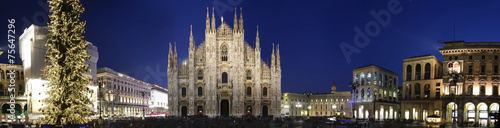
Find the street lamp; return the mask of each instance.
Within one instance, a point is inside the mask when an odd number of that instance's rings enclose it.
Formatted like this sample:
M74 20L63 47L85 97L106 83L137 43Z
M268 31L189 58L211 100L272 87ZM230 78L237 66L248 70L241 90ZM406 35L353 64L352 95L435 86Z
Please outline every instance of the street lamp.
M309 100L307 110L307 117L309 118L311 106L310 107L311 102L310 104L311 100ZM311 93L306 93L307 98L310 99L310 97Z
M457 84L458 80L463 78L463 76L464 75L460 74L460 67L459 67L457 62L455 62L452 67L450 67L448 76L450 79L450 87L453 86L455 86L454 92L452 93L453 99L455 103L455 105L451 107L455 107L456 104L457 106L457 108L455 108L455 114L458 115L458 105L456 99L456 93L458 92ZM454 115L452 112L452 118L453 122L452 126L453 128L457 128L458 126L458 117L457 115L457 120L454 119Z
M352 110L352 115L354 119L356 116L354 113L355 109L355 102L357 102L357 98L356 87L360 84L356 83L350 83L349 86L350 87L352 88L352 95L354 96L353 101L351 106Z
M102 114L101 110L102 106L102 96L103 98L102 93L103 83L101 82L99 82L98 87L98 95L100 99L99 100L99 119L102 120Z

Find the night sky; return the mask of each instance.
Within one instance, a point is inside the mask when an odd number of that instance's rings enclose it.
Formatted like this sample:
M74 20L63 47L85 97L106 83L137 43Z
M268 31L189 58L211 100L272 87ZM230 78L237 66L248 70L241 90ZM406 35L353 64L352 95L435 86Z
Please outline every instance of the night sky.
M271 58L272 43L280 44L280 48L282 71L282 92L297 92L328 93L333 80L335 78L338 90L349 90L347 84L352 81L352 70L365 65L374 64L398 73L400 87L402 83L402 60L408 57L431 54L442 60L442 56L437 49L443 46L439 41L453 41L455 24L455 40L463 40L467 42L479 42L483 41L494 42L500 41L499 31L500 27L500 1L469 1L461 2L449 0L445 1L417 0L373 0L367 1L349 0L281 1L259 0L200 0L196 1L186 0L176 0L172 1L156 0L81 0L86 9L81 19L87 21L85 39L91 42L99 48L99 56L98 67L109 67L115 70L154 84L158 84L166 88L168 83L166 73L168 49L168 42L176 42L180 61L188 57L189 26L193 24L193 32L196 45L200 44L204 39L206 7L216 6L221 9L216 11L217 26L220 25L220 15L231 27L233 23L234 7L243 7L243 13L245 33L245 40L252 45L255 40L256 27L258 24L262 51L262 57L266 62ZM0 26L0 36L0 48L7 49L7 19L16 18L16 33L19 37L27 24L46 25L48 11L48 6L44 0L2 0L0 6ZM369 40L354 40L357 34L354 28L357 27L366 34L365 25L371 26ZM371 11L378 13L389 12L391 17L389 21L381 24L372 16ZM359 53L352 53L348 61L341 50L346 47ZM0 58L0 62L5 63L8 54L2 54ZM387 17L381 16L381 19L387 21ZM388 8L393 9L391 13Z

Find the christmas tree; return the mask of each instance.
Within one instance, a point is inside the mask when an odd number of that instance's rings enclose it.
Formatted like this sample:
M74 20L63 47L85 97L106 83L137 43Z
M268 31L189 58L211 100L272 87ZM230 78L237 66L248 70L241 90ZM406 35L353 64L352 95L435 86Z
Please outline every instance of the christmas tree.
M47 41L46 45L47 49L46 56L46 61L47 65L44 70L44 75L49 82L47 96L41 109L45 116L41 121L43 124L83 124L87 123L89 114L92 114L91 107L88 106L91 102L87 95L90 91L87 85L91 82L90 78L83 74L90 71L89 66L84 63L91 57L87 53L86 49L88 45L84 40L83 34L87 23L79 21L80 15L84 12L84 8L81 4L79 0L48 0L51 14L49 15L50 21L48 24L49 31L46 37Z

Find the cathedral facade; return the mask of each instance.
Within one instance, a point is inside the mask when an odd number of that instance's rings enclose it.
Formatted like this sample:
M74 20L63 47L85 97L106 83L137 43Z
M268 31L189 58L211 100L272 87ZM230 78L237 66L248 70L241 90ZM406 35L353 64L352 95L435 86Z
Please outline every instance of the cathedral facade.
M182 62L178 62L176 46L172 52L172 45L170 44L168 59L168 101L169 115L175 116L204 115L211 117L222 116L234 116L239 117L248 115L255 116L272 116L276 117L280 116L281 102L281 72L279 46L273 47L270 64L265 63L261 58L261 52L259 34L257 29L257 35L255 39L255 47L250 46L245 40L244 36L243 21L243 16L240 9L240 15L239 20L235 9L234 21L232 29L221 17L221 23L217 28L213 8L211 18L209 18L209 12L207 7L205 39L200 45L195 46L192 29L189 38L188 59Z

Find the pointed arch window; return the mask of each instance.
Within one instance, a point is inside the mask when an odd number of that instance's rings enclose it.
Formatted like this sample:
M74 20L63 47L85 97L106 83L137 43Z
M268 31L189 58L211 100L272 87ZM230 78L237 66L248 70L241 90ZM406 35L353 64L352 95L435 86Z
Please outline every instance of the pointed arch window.
M263 96L267 96L267 87L264 87L263 90Z
M184 86L181 91L183 97L187 96L186 95L186 88Z
M247 75L247 80L251 80L252 78L252 74L251 70L247 70L246 77Z
M221 57L222 61L227 61L228 59L228 50L227 45L223 45L221 49L222 49L221 52Z
M225 72L223 72L222 75L222 83L228 83L228 74Z
M202 87L198 87L198 96L202 96L203 95L203 91Z
M247 95L247 96L251 96L252 94L252 92L251 87L247 87L246 91Z
M203 71L204 70L199 69L198 72L198 80L202 80L203 78L203 74L204 76Z

